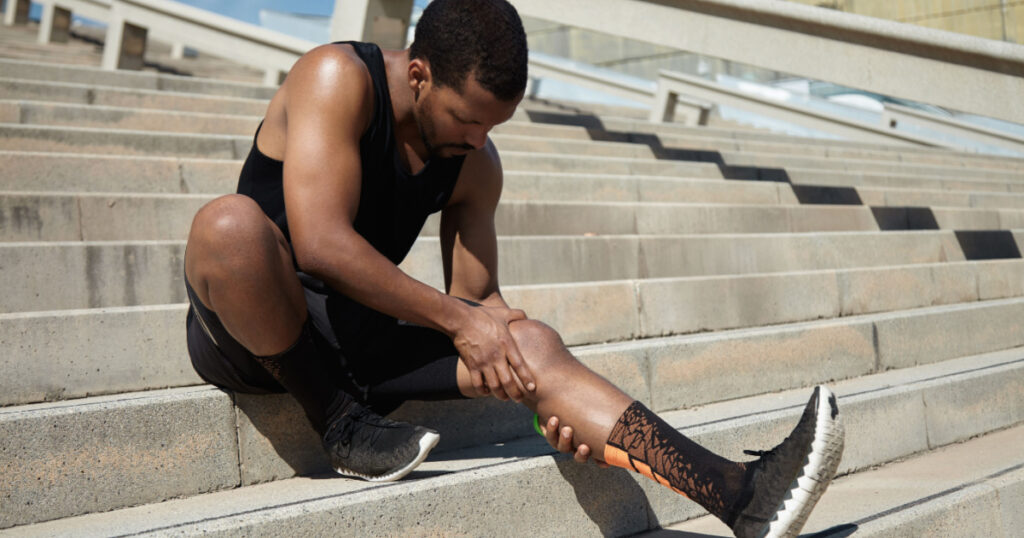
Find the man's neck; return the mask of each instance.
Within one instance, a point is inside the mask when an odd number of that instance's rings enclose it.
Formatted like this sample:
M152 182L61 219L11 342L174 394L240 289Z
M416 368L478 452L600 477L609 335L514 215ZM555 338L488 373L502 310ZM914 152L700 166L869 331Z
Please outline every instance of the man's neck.
M411 149L424 163L428 157L427 148L423 145L413 109L415 102L415 97L408 81L409 51L407 49L402 51L383 51L389 94L391 100L394 123L396 130L395 136L399 147Z

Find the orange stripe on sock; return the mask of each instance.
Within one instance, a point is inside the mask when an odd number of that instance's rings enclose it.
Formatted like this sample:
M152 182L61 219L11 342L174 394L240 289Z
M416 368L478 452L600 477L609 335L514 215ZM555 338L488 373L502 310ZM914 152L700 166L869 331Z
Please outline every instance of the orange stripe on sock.
M628 454L624 451L611 445L605 445L604 454L603 458L605 462L611 465L629 470L633 470Z
M689 499L690 497L682 491L672 486L666 478L652 471L648 465L640 461L633 459L624 451L616 447L609 445L605 445L604 454L604 461L611 465L633 471L634 470L679 494Z
M646 464L636 460L632 460L633 465L639 473L653 480L657 481L650 467Z

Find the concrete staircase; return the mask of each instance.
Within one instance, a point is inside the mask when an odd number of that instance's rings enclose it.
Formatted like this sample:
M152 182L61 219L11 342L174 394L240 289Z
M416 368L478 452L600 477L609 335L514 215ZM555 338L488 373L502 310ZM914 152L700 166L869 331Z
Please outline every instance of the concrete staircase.
M497 219L503 289L509 302L556 327L581 360L660 413L686 434L728 457L741 458L743 448L769 448L789 433L813 384L828 383L839 395L848 435L840 477L804 530L826 536L1021 536L1024 519L1024 259L1024 160L933 150L790 138L755 131L689 128L527 102L510 122L493 131L507 174ZM553 453L532 430L528 411L495 401L407 403L395 415L442 431L437 453L405 481L381 485L330 477L318 443L291 397L231 395L200 383L185 354L182 259L189 223L198 206L232 189L271 90L233 81L144 73L105 73L82 62L48 63L64 54L86 57L80 44L10 47L31 30L3 28L0 76L0 365L0 536L187 535L627 535L651 531L658 536L727 535L726 527L704 516L699 507L635 474L576 464ZM431 221L402 268L436 287L442 284L436 221Z

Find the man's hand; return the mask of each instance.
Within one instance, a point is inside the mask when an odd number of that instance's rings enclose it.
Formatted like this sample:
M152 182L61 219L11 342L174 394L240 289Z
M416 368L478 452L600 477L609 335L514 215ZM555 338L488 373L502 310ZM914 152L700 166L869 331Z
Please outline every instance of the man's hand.
M548 420L546 424L540 426L548 443L561 453L574 453L574 460L579 463L585 463L592 457L590 447L584 444L579 445L573 450L573 431L570 425L559 428L559 420L556 416L552 416ZM598 466L605 468L609 466L606 462L594 456L593 459Z
M526 319L526 314L521 310L498 307L480 306L470 309L469 318L456 333L453 338L454 344L471 375L474 387L481 394L492 394L501 401L510 399L521 403L524 391L536 391L536 383L533 375L523 359L507 325L513 321Z

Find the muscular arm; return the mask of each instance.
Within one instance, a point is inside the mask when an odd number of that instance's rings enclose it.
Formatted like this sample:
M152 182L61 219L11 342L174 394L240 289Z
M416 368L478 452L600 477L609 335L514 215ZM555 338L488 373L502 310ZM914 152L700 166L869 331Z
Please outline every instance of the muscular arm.
M488 141L483 149L470 155L465 161L457 188L448 207L442 212L440 238L446 290L450 295L467 299L491 306L508 307L500 293L498 283L498 256L494 218L502 187L502 176L500 160L492 143Z

